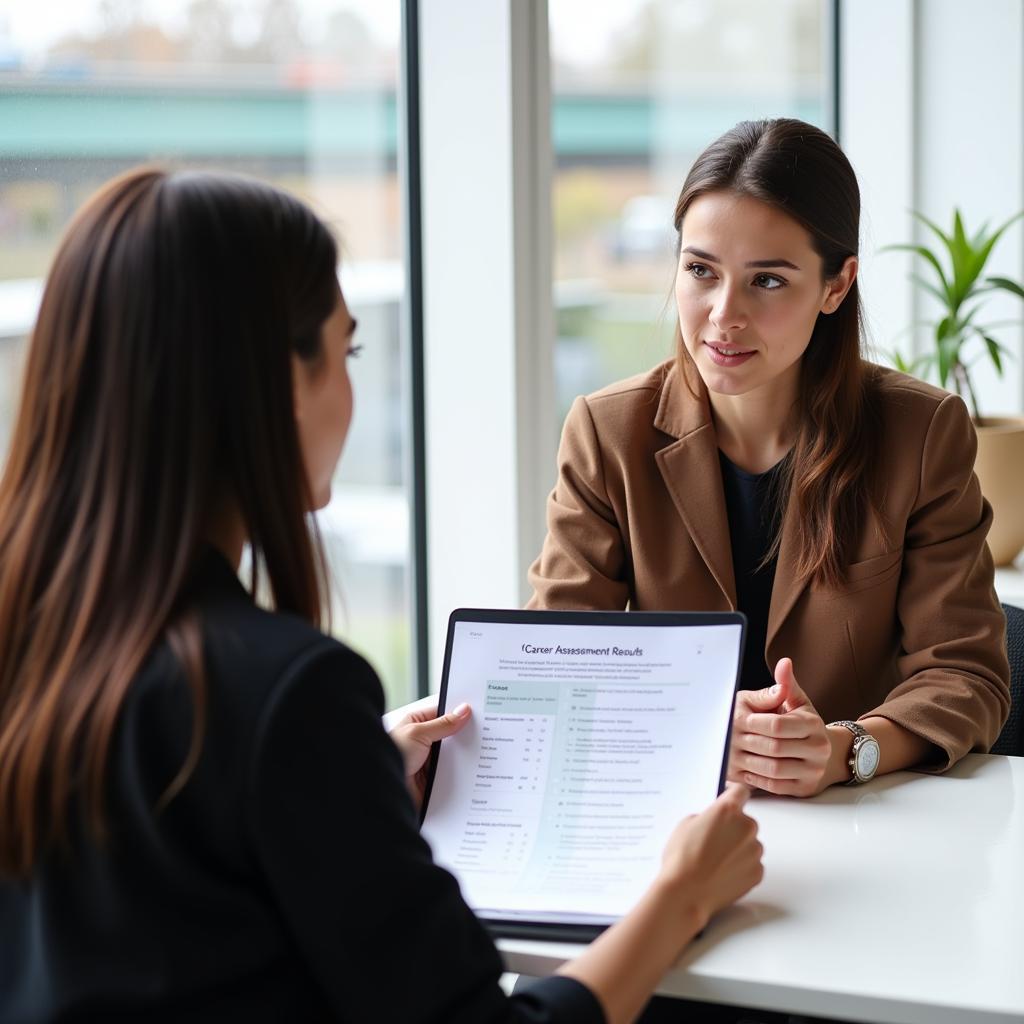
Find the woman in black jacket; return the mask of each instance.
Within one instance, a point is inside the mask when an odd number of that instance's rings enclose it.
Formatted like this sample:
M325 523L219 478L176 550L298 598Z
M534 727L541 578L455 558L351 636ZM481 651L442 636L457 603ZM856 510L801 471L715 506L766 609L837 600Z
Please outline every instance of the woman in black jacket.
M325 574L320 544L306 514L326 503L352 411L347 365L355 324L337 287L335 246L325 227L298 201L267 186L237 177L146 169L125 174L102 189L74 219L54 260L30 347L22 399L0 491L0 1019L7 1022L143 1017L148 1020L549 1021L626 1021L637 1015L663 972L713 912L747 892L761 878L760 848L739 787L679 826L666 847L662 872L635 909L557 976L510 1000L497 985L502 966L493 945L419 835L410 787L431 741L458 730L466 714L404 725L391 741L381 728L382 690L365 660L319 631ZM252 554L254 593L265 586L272 610L261 609L235 576L246 543Z

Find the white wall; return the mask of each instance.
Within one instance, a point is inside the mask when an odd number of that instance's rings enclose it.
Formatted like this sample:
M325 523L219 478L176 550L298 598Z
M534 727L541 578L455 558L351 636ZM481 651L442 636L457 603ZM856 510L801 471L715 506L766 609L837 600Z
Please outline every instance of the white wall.
M967 5L960 0L842 0L840 27L841 141L859 176L863 199L862 278L871 339L882 349L896 345L909 353L911 338L895 336L916 319L930 315L932 300L909 283L910 257L876 252L890 242L928 241L928 231L909 217L909 208L920 210L948 230L954 205L961 209L970 230L988 218L997 223L1024 207L1024 5L1020 0L986 0ZM995 336L1015 352L1000 380L986 357L973 372L983 413L1024 412L1024 349L1020 325L1000 328ZM1002 239L990 262L989 273L1024 279L1024 233L1019 223ZM982 320L1024 319L1024 303L998 293L986 307ZM931 344L927 334L919 330L913 340L918 352Z

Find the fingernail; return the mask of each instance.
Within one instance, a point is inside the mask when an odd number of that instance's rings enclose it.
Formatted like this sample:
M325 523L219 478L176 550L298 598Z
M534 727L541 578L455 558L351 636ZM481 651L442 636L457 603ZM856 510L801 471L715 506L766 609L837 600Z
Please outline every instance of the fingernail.
M769 689L772 696L776 695L779 691L779 685L775 684Z
M467 703L462 703L453 710L453 715L457 717L464 717L470 713L470 705Z

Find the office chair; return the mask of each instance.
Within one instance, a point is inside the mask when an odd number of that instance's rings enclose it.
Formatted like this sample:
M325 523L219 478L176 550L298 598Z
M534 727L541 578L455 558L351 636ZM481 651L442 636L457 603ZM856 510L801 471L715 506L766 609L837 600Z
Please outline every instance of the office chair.
M1010 679L1011 705L1008 719L991 751L994 754L1024 756L1024 609L1011 605L1003 604L1007 622L1007 650L1010 667Z

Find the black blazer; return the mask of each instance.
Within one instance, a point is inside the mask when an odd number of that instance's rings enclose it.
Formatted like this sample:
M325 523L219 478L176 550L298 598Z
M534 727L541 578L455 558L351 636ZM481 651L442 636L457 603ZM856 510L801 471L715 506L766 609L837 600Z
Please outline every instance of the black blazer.
M302 1021L320 1019L378 1022L602 1021L601 1009L587 988L568 978L547 979L527 994L506 998L497 982L503 967L492 942L463 901L454 878L433 863L405 786L401 757L382 729L383 694L375 673L361 657L295 617L258 610L225 560L210 551L199 572L195 592L206 643L208 716L199 765L185 787L161 814L153 808L187 756L193 707L185 676L167 646L157 648L129 692L113 742L109 767L109 841L95 844L73 811L71 855L52 851L27 883L0 879L0 1022L135 1018L151 1021Z

